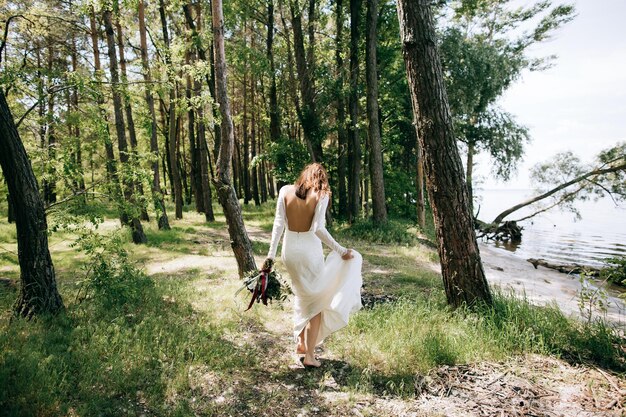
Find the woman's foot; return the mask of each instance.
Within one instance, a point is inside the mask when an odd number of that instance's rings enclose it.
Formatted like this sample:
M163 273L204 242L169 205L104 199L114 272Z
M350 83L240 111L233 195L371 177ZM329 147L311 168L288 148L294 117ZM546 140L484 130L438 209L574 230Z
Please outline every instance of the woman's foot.
M317 360L314 356L312 357L308 355L303 358L302 362L305 368L318 368L321 366L321 362Z
M306 354L306 348L303 342L301 341L299 341L297 345L296 352L298 354L302 354L302 355Z

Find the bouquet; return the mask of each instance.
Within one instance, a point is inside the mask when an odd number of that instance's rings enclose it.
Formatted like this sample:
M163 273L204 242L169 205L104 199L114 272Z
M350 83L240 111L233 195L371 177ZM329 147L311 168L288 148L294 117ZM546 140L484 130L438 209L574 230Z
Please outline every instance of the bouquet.
M273 270L273 260L269 258L264 263L262 269L249 272L244 279L244 285L236 291L235 296L244 289L248 289L252 293L252 297L246 310L247 311L252 307L255 301L258 303L261 302L266 306L268 300L277 300L279 303L285 301L292 292L289 285L277 271Z

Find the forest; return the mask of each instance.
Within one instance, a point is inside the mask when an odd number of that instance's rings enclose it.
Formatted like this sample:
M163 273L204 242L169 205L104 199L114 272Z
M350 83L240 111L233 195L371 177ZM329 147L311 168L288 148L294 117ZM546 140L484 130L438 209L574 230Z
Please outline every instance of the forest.
M507 216L528 205L543 202L536 212L603 195L626 201L626 142L599 153L592 167L573 157L536 167L537 195L482 223L474 196L476 156L488 155L491 176L507 181L516 171L532 133L499 103L505 93L526 71L543 71L558 63L558 57L532 54L533 47L549 40L576 17L574 5L552 1L470 0L448 1L378 0L154 0L26 0L0 2L0 161L2 168L0 183L0 415L299 415L440 415L438 409L418 408L419 398L451 397L445 415L520 415L531 411L575 413L587 407L583 401L566 406L543 400L552 392L543 385L515 387L510 364L523 360L522 373L544 366L547 379L575 373L577 365L589 366L589 377L571 389L597 384L592 410L619 413L626 404L624 333L590 314L581 324L553 306L539 307L490 287L478 249L476 233L496 239L521 231ZM257 269L267 248L277 193L311 161L325 165L333 192L326 219L333 234L364 253L363 308L345 332L330 342L331 363L316 374L287 368L289 350L283 336L289 312L280 302L245 313L235 292L243 276ZM502 387L503 397L468 406L469 391L450 394L449 382L454 379L488 395L491 383ZM580 294L581 302L601 307L602 299L590 292ZM388 401L390 396L401 402L399 413ZM532 376L516 374L530 384Z

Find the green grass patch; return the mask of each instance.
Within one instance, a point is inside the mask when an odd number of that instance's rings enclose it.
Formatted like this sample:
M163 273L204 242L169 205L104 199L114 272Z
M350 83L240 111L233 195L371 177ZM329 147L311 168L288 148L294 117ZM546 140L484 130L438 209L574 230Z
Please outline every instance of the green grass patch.
M139 415L144 414L171 415L190 407L193 381L189 371L195 367L205 369L228 380L230 371L253 366L254 360L249 352L234 345L223 337L224 325L215 321L207 314L198 315L186 300L190 297L188 286L170 281L157 281L154 285L141 287L143 301L130 312L119 306L107 307L86 300L79 304L70 304L65 314L51 318L43 318L33 322L18 320L2 322L0 334L0 378L3 382L3 388L0 392L0 409L3 415L20 416L48 416L66 415L72 410L75 415ZM11 296L0 296L2 310L8 309Z
M383 304L357 314L348 329L337 334L329 346L351 365L346 384L360 391L404 395L412 395L416 376L438 366L485 361L502 360L513 355L532 353L557 356L575 363L586 362L619 371L626 371L626 354L620 347L624 340L605 323L597 322L587 326L566 317L556 307L537 307L522 299L496 293L493 307L475 311L461 309L454 311L448 309L443 291L432 291L428 297L406 297L394 303Z

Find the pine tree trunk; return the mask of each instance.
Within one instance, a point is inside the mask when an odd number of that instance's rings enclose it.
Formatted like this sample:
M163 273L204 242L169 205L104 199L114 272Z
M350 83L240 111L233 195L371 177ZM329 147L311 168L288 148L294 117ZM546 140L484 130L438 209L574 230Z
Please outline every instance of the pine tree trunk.
M204 110L202 106L198 110L197 137L197 146L199 150L199 160L201 175L201 188L199 191L202 197L205 216L205 221L210 222L216 221L215 220L212 204L212 191L210 186L209 165L210 154L206 140L206 127L204 119ZM202 89L200 81L195 81L196 96L200 94Z
M349 202L349 218L350 222L354 221L359 217L361 205L360 204L360 184L361 154L360 137L358 127L358 84L359 62L358 57L359 27L361 0L350 0L351 31L350 50L350 90L349 99L350 121L348 148L348 154L349 176L348 180Z
M247 65L244 70L242 87L243 101L243 123L242 127L243 143L243 166L244 174L243 172L244 204L247 205L252 198L251 187L250 183L251 179L249 159L250 159L250 139L248 135L248 96L247 92L248 86L247 87L248 78ZM244 29L244 47L246 47L247 37L246 31ZM255 168L252 171L252 181L256 181L255 174ZM252 157L254 157L254 137L252 140ZM254 97L252 97L252 101L254 102Z
M415 118L423 151L426 179L433 212L444 285L448 302L451 306L472 305L481 302L491 304L492 298L484 273L476 240L466 187L463 177L463 169L454 134L435 35L435 27L431 7L423 3L410 0L398 0L398 11L403 52Z
M251 168L252 195L256 206L260 206L261 202L259 190L259 178L260 166L258 164ZM256 128L255 111L253 106L252 112L251 123L251 147L250 145L252 159L256 158L257 152L257 141ZM251 91L251 100L254 105L255 99L255 93L256 93L254 76L252 76Z
M378 93L377 56L377 31L378 9L378 0L367 0L367 19L366 26L367 30L366 43L366 68L367 90L367 107L369 127L368 129L370 146L369 151L369 169L370 173L373 216L374 222L379 224L387 222L387 212L385 202L385 192L383 175L382 144L379 116Z
M148 60L147 43L145 20L145 7L144 0L139 0L138 9L140 44L141 55L143 74L144 80L146 84L145 89L145 96L150 118L150 150L153 159L151 165L153 174L151 186L153 203L157 218L158 226L160 230L169 230L170 228L160 184L159 169L158 129L157 125L154 98L152 94L152 79Z
M70 136L73 138L74 154L73 162L75 166L74 181L74 192L81 194L80 200L82 204L86 204L86 197L85 192L86 188L82 163L82 149L80 127L80 122L76 122L72 123ZM79 104L78 87L72 88L69 106L75 115L74 117L77 117L79 110ZM73 72L78 73L78 53L75 35L72 35L72 42L71 63Z
M473 178L473 169L474 163L473 161L475 153L475 145L471 141L468 145L467 153L466 176L466 184L468 195L470 211L473 216L473 184L472 186Z
M14 209L18 246L18 255L20 267L20 294L14 308L17 315L25 317L47 313L52 314L61 311L64 307L62 299L57 290L54 267L49 253L46 216L33 171L4 95L0 88L0 166L4 174Z
M267 56L270 66L270 81L269 104L270 130L270 135L271 141L275 143L280 140L280 112L278 104L275 63L273 50L274 28L274 7L273 0L267 0L267 39L266 43L267 49Z
M228 225L229 234L233 251L238 264L239 275L243 276L247 271L257 269L253 255L252 246L245 228L241 211L234 189L231 184L231 162L233 155L234 141L232 120L227 92L226 65L224 45L224 21L222 9L222 0L212 0L212 11L213 34L215 49L215 69L216 93L221 115L221 142L217 165L217 173L215 181L219 201L222 206Z
M420 144L418 132L416 123L414 124L416 136L416 192L417 200L416 204L418 224L422 230L425 228L426 220L425 195L424 194L424 169L422 148Z
M166 17L164 0L159 0L159 11L162 28L163 37L166 51L165 52L168 76L167 74L168 81L173 82L169 92L169 118L168 141L168 150L171 180L173 187L173 195L175 203L175 219L182 219L183 215L183 202L181 178L177 155L177 133L179 126L179 119L176 113L177 89L178 86L172 75L172 67L169 36Z
M43 194L45 203L49 205L57 201L56 186L56 180L57 176L56 169L56 123L54 115L55 109L55 94L50 92L47 95L46 133L47 141L47 178L44 184ZM48 73L52 74L54 70L54 50L51 44L49 44L47 57L48 63ZM50 80L49 90L53 87Z
M323 134L321 130L321 124L317 112L315 100L315 92L311 70L311 62L307 63L306 54L304 43L301 18L301 13L297 5L291 5L292 22L292 26L294 37L294 48L296 65L299 81L300 91L302 99L302 107L299 115L305 138L311 157L314 162L322 162L323 158L322 142L323 138Z
M109 122L107 113L104 106L105 102L101 90L96 90L96 99L102 125L100 127L104 132L103 136L106 158L105 164L110 193L112 194L112 199L118 207L119 218L122 225L126 226L124 211L125 211L123 197L117 167L117 162L115 158L113 146L109 129ZM99 31L96 22L95 12L93 6L90 7L90 32L92 44L94 61L94 77L97 82L101 82L102 74L98 36ZM93 166L92 168L92 184L93 182Z
M113 26L110 10L104 10L103 15L110 66L111 82L116 131L118 140L118 146L121 164L130 172L129 161L129 152L126 140L126 132L122 109L122 98L120 92L120 84ZM132 239L135 244L146 243L147 239L140 221L138 217L134 213L134 207L128 208L124 207L122 210L122 222L130 226L132 231ZM122 179L124 198L125 202L133 205L132 179L125 175Z
M130 97L128 90L128 81L122 28L120 22L119 17L116 17L115 22L117 37L117 42L119 53L119 60L121 75L121 85L123 97L127 128L129 135L129 139L131 147L130 162L130 167L132 171L134 179L132 184L135 196L133 200L137 201L136 194L142 197L141 202L143 199L144 193L143 186L137 178L136 172L138 168L139 160L137 152L137 146L138 146L135 126ZM143 201L141 205L141 220L149 221L149 216Z
M337 131L338 139L337 172L339 204L338 209L339 218L348 218L348 195L346 187L347 173L347 164L348 136L345 123L346 118L344 88L344 67L342 55L343 29L344 17L343 0L336 0L336 48L335 53L337 77Z

